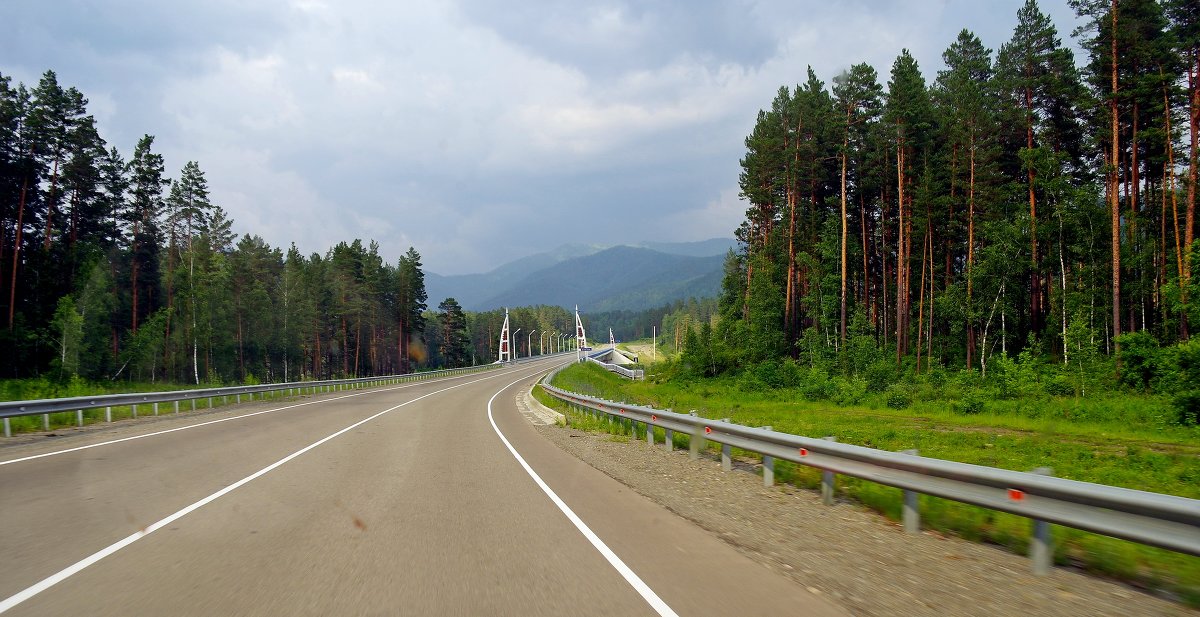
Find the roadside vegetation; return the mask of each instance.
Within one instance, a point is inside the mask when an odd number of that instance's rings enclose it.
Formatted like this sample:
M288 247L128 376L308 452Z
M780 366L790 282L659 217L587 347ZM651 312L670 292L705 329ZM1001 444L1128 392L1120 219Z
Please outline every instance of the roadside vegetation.
M555 385L586 394L716 418L813 437L835 436L841 442L887 450L917 449L924 456L1023 471L1049 466L1060 477L1200 499L1200 429L1175 424L1170 397L1114 390L1083 397L1027 392L994 398L998 375L986 380L963 374L948 375L940 384L914 378L875 386L850 401L839 401L840 391L819 383L835 383L828 374L787 361L748 369L740 375L712 378L689 376L687 366L678 358L647 367L651 372L645 382L631 382L591 365L575 365L558 374ZM1062 527L1054 527L1055 561L1059 566L1073 566L1174 595L1194 606L1200 604L1200 559ZM924 495L921 505L923 527L1009 548L1018 553L1027 552L1030 520ZM848 477L838 477L838 494L899 521L901 491ZM779 461L776 470L776 480L807 488L819 486L820 472ZM585 430L609 430L622 434L628 429L568 413L568 422ZM894 383L908 388L906 405L896 407ZM962 398L985 401L979 410L962 406ZM677 446L686 447L687 435L676 435ZM744 451L741 455L753 460L758 456Z

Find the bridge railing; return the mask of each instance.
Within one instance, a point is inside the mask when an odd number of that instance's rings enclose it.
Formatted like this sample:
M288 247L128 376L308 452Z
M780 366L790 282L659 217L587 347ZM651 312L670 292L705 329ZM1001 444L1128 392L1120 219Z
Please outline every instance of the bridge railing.
M822 470L823 501L832 506L836 474L843 474L904 490L902 517L906 532L920 532L919 494L930 495L1030 518L1032 523L1030 554L1035 574L1048 573L1052 564L1049 527L1052 523L1200 557L1200 500L1053 477L1048 469L1021 472L918 456L915 451L892 452L836 442L833 438L817 439L732 423L581 395L549 385L556 371L545 378L542 385L549 394L582 411L629 424L631 429L644 424L647 442L654 444L654 427L665 430L665 448L672 449L674 433L688 435L691 454L696 458L705 441L720 443L723 469L731 470L731 449L735 447L762 455L764 485L773 485L774 461L780 459Z
M208 406L212 407L214 398L222 397L224 403L231 396L239 403L244 395L252 399L254 395L286 391L290 394L315 393L392 384L441 377L453 376L490 370L502 366L498 364L384 376L211 388L205 388L147 393L130 393L0 402L0 416L3 420L5 437L12 437L10 418L42 415L44 430L50 430L50 414L75 411L77 425L82 426L84 422L83 410L106 408L106 421L112 422L112 407L131 407L133 416L137 418L139 406L150 406L154 415L158 414L160 403L173 403L173 411L178 414L180 401L191 401L193 411L197 400L208 399Z
M595 363L607 370L632 380L640 380L644 378L644 370L640 369L629 369L623 366L604 362L589 356L588 361Z

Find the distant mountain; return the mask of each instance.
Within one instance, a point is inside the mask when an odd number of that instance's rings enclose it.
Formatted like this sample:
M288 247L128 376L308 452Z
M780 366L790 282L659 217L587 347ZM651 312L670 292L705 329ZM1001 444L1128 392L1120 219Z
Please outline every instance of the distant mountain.
M719 255L725 255L729 249L736 249L737 240L730 238L714 238L708 240L693 242L676 243L646 242L636 243L631 246L651 249L663 253L701 257Z
M617 246L594 254L564 261L529 275L511 287L481 302L481 310L503 306L519 306L545 304L570 307L576 304L587 307L587 311L636 310L661 306L679 298L716 296L719 292L722 275L723 255L700 257L668 254L644 248Z
M523 306L537 304L553 304L570 307L577 303L588 306L588 311L649 308L687 297L710 297L719 293L724 254L737 243L734 239L715 238L706 241L677 243L644 242L637 245L612 247L588 244L567 244L550 251L521 258L498 267L488 273L446 276L426 272L426 285L430 307L449 297L455 297L467 310L488 310L503 306Z

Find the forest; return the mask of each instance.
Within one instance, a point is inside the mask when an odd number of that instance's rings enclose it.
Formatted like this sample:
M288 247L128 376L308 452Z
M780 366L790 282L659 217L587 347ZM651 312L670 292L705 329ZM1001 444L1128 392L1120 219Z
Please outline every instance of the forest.
M1018 10L1012 36L996 53L965 28L941 55L946 67L928 84L915 58L903 49L885 74L862 62L824 82L810 69L803 84L781 87L746 138L738 186L749 209L737 232L741 250L728 256L718 316L696 329L692 368L708 376L783 358L849 376L864 376L870 365L889 361L899 374L918 375L947 370L970 370L986 376L992 359L1024 357L1086 372L1124 369L1123 379L1146 387L1161 373L1196 371L1200 349L1187 341L1200 320L1195 221L1198 122L1200 118L1200 5L1184 0L1071 0L1083 24L1075 34L1087 56L1082 66L1035 1L1029 0Z
M411 247L394 264L385 262L377 242L340 242L322 254L303 255L296 247L274 248L258 236L236 235L230 215L210 198L209 182L198 162L189 161L171 178L150 134L142 137L128 156L104 141L82 92L60 84L54 71L46 71L33 89L0 74L0 343L0 377L9 378L41 377L56 380L163 382L182 384L250 383L403 373L495 361L503 310L467 314L452 297L428 305L420 254ZM559 307L514 308L512 324L528 332L571 332L574 317ZM538 341L526 339L518 345L523 356L528 342L539 352Z

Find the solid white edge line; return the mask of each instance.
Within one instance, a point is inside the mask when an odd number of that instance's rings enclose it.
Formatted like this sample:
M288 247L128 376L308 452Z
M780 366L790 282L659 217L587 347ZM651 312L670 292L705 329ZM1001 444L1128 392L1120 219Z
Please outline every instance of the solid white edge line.
M109 445L156 436L254 416L276 412L299 407L335 401L374 393L387 392L474 375L468 374L403 384L388 388L376 389L301 403L224 418L143 434L33 455L8 460L0 461L1 466L84 450ZM499 369L498 374L502 374L503 369Z
M522 467L541 489L580 532L609 563L643 598L661 617L679 617L676 613L580 519L568 505L550 488L517 451L496 425L492 410L492 403L499 394L528 377L523 377L498 390L488 401L487 408L489 421L496 434Z
M495 378L505 373L498 373L431 392L386 409L346 427L313 443L222 489L185 507L166 517L106 547L51 575L13 595L0 601L0 613L4 613L64 580L156 531L166 526L201 507L258 478L316 447L368 422L395 410L434 395L464 386Z

